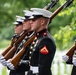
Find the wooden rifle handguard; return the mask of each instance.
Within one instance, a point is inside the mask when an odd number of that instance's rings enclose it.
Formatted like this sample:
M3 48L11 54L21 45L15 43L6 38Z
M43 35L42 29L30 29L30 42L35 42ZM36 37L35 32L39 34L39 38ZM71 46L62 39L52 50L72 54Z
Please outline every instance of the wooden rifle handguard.
M71 59L73 55L75 50L76 50L76 42L75 40L75 45L70 48L70 50L67 50L69 51L65 54L70 57L68 58Z
M13 57L14 54L17 49L19 43L24 39L28 32L24 32L23 31L22 36L20 36L13 46L7 53L4 57L6 60L11 59L9 58Z
M33 34L26 42L21 50L12 58L11 59L10 61L13 65L16 70L17 66L25 52L26 52L26 48L34 39L36 35L34 32L34 36Z
M1 55L4 56L5 56L6 53L12 48L14 43L15 43L16 37L17 36L13 37L10 45L3 51Z

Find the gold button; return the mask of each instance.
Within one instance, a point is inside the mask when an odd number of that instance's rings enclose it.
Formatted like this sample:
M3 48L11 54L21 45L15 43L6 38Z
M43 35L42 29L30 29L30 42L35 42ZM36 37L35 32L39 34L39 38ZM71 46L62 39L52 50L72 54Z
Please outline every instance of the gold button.
M30 48L31 49L33 49L32 45Z
M36 34L39 35L39 33Z
M30 67L30 63L29 61L29 65Z
M33 46L36 47L36 44Z
M46 33L43 34L46 35Z
M37 37L35 37L35 39L36 41Z
M26 39L28 36L25 36Z
M30 50L30 55L32 53Z
M23 43L25 43L25 40L23 40Z
M31 59L31 56L28 58Z
M35 42L34 42L31 44L35 44Z

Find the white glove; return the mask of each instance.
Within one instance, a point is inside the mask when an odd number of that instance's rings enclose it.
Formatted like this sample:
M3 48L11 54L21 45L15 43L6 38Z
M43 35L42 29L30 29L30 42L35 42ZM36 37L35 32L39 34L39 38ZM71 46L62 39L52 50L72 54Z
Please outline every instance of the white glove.
M67 62L69 58L69 56L65 55L63 55L62 58L65 62Z
M0 54L0 60L5 58L4 57L4 56Z
M14 66L8 59L7 63L7 67L11 70L15 70Z
M73 65L75 65L76 67L76 57L73 57L72 60Z
M5 66L7 65L7 63L6 59L4 59L3 55L0 55L0 63Z
M1 59L0 61L3 66L6 66L7 65L7 61L5 59Z
M72 58L72 62L75 67L76 65L76 50L74 50L74 53Z

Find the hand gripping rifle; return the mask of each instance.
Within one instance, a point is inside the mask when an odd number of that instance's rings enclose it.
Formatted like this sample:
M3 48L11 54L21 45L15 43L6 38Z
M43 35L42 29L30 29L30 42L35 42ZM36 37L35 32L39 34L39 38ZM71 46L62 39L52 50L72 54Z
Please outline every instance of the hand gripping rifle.
M29 38L25 43L22 49L14 56L10 59L8 61L11 65L11 66L6 65L10 68L12 66L12 69L16 69L18 64L19 64L20 61L22 57L26 51L26 47L33 41L36 36L36 33L34 31L29 37Z
M69 51L65 54L70 57L68 58L71 59L73 55L75 50L76 50L76 39L75 41L75 45L74 45L69 49L71 50L67 50Z
M29 32L23 31L21 35L18 39L17 41L16 39L16 41L11 49L5 54L4 58L7 60L11 58L16 50L18 46L18 45L24 38L27 34Z

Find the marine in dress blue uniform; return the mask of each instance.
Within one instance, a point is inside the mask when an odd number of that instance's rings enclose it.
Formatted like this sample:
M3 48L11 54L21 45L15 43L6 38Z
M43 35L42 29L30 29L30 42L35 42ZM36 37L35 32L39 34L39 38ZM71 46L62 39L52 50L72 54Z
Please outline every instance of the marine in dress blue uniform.
M17 69L13 70L10 64L10 67L8 66L10 70L10 74L8 75L25 75L25 72L29 70L28 55L28 52L24 54L22 58L17 67ZM21 43L19 43L18 47L14 55L16 55L22 48L25 42L27 41L28 37L32 32L28 32L24 39L23 39ZM31 14L30 11L26 11L25 16L21 18L25 21L30 20L27 18L29 18ZM14 23L17 24L17 22L19 23L18 24L22 22L17 21ZM27 12L28 12L28 13L27 14ZM23 22L22 23L23 25ZM25 31L26 31L26 30L25 29ZM24 57L25 57L25 58L24 59Z
M29 51L29 64L30 68L28 72L28 75L52 75L51 69L51 65L55 54L56 48L56 46L54 40L46 27L46 26L40 30L36 32L36 36L32 43L31 43ZM52 14L50 11L44 9L36 8L32 8L33 14L34 15L30 17L33 22L33 23L37 21L35 20L41 20L39 21L42 23L44 22L41 22L42 21L44 21L39 19L43 19L43 18L48 20ZM32 26L32 23L31 24Z
M69 59L70 58L66 55L63 55L62 59L63 57L63 60L67 63L65 64L73 65L73 66L72 70L71 75L76 75L76 49L75 49L73 54L71 58Z

